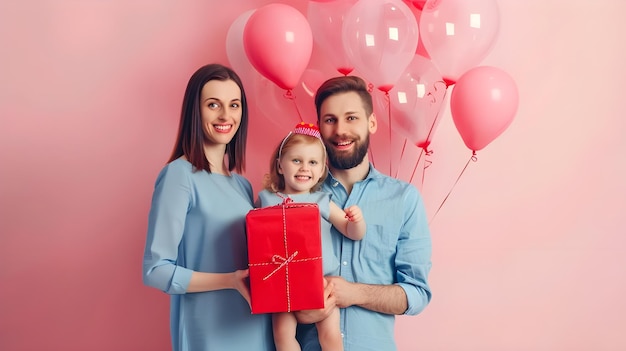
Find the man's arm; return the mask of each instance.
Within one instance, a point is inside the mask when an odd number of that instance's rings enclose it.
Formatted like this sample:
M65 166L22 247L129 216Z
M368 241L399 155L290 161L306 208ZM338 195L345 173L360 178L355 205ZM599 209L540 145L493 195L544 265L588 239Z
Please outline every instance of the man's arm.
M340 276L325 277L334 287L332 294L335 297L337 306L343 308L356 305L366 309L381 313L399 315L404 313L408 307L407 297L403 288L398 285L376 285L348 282Z

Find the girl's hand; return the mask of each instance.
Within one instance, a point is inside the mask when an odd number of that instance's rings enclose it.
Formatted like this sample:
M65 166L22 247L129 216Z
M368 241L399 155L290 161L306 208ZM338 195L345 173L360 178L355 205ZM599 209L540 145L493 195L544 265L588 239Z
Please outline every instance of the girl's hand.
M354 222L358 222L362 220L363 220L363 216L361 210L358 206L354 205L352 205L345 209L344 210L346 214L346 217L349 221Z

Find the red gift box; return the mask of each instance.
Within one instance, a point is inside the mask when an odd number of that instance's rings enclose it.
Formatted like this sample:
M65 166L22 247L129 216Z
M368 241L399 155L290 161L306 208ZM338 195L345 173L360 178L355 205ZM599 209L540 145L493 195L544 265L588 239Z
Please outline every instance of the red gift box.
M251 292L251 308L253 314L295 311L309 309L319 309L324 307L320 225L320 213L316 203L285 203L285 204L250 210L246 217L250 288Z

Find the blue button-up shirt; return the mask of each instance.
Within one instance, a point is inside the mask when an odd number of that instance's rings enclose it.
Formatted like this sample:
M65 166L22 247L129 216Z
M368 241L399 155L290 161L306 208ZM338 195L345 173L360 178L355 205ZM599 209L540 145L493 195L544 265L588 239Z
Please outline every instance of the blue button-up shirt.
M330 173L323 186L323 190L332 193L332 200L342 208L357 204L361 209L367 225L366 237L359 241L353 241L345 237L333 228L333 245L340 264L340 275L348 281L369 284L381 285L398 284L406 292L408 307L404 314L415 315L422 311L432 298L427 279L431 266L431 239L422 198L415 187L403 181L382 174L371 166L368 176L362 181L355 183L350 194ZM363 351L367 350L386 351L396 350L394 338L394 328L395 316L372 311L356 306L341 309L341 329L344 340L345 351ZM315 327L308 325L299 327L298 335L303 351L321 350L318 342Z

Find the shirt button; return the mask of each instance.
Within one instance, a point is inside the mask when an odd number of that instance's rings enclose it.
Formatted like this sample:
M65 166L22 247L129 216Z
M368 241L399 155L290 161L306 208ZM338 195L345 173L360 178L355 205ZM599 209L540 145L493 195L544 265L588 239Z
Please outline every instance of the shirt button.
M344 337L344 333L342 331L341 336L343 339Z
M335 187L336 187L340 184L336 181L335 181L332 186Z
M347 266L348 262L347 264L347 261L343 261L342 264L342 265Z

